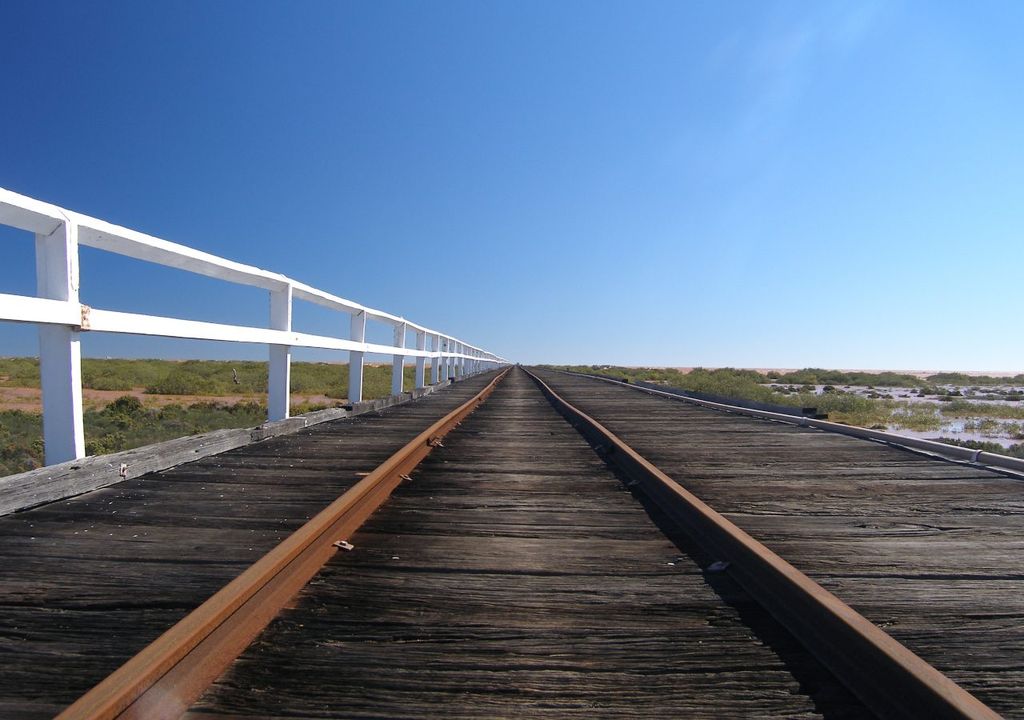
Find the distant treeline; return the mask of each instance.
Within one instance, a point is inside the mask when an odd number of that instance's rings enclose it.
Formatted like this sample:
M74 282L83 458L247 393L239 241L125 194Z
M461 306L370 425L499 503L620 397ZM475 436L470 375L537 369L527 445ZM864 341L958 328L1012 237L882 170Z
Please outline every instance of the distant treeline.
M203 360L176 361L152 359L82 359L83 387L96 390L127 391L141 388L148 394L219 396L265 394L267 390L267 363L255 361L225 361ZM291 372L291 392L342 399L347 398L348 378L348 364L293 362ZM40 387L38 358L0 358L0 386L17 387ZM364 397L380 397L389 394L391 385L391 366L367 365L364 369ZM410 365L405 370L407 387L411 386L414 370Z

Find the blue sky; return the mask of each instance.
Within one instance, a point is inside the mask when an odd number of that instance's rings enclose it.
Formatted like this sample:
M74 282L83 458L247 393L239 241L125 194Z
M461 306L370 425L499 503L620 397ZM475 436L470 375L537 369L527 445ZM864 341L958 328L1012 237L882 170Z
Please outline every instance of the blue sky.
M359 302L392 311L520 361L719 366L1023 370L1024 244L1024 3L863 2L448 2L442 3L266 2L7 2L0 11L0 139L0 186L229 258L271 269ZM87 250L83 252L83 302L100 307L249 325L266 323L266 298L259 293ZM86 334L83 349L91 356L265 357L265 348ZM5 232L0 292L33 293L34 275L30 237ZM33 329L2 324L0 356L36 353ZM311 332L347 331L347 318L299 307L295 324Z

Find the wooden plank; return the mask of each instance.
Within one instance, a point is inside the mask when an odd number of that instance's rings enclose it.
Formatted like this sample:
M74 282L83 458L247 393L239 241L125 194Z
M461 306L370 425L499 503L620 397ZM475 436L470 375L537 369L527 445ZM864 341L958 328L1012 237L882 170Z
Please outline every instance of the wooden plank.
M1024 693L1017 658L1024 656L1024 634L1010 628L1024 620L1024 573L1020 568L1024 522L1024 486L1020 481L992 472L933 459L873 442L724 413L648 395L625 387L543 371L539 374L569 401L597 419L675 479L834 593L992 708L1009 717L1024 717Z
M230 580L415 435L480 389L488 378L479 375L418 401L345 420L325 423L75 497L0 518L0 654L4 659L4 672L0 674L0 707L17 707L24 717L51 717L53 704L67 705Z
M193 709L188 717L437 717L636 717L699 716L862 717L865 711L765 613L724 576L706 574L695 550L668 538L581 437L557 415L523 373L514 373L412 476L353 539L355 550L337 555L288 612L279 617Z

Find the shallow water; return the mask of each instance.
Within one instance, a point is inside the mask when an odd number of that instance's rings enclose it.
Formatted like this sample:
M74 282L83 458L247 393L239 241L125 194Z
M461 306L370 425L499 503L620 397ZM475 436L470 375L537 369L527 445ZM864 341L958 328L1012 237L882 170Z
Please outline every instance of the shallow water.
M949 438L967 441L993 442L1007 448L1023 441L1005 435L989 434L979 431L967 431L962 428L966 424L964 420L959 420L943 426L940 430L917 431L904 428L897 425L890 425L886 427L886 431L896 434L915 438L938 441Z
M896 423L887 425L885 431L914 438L937 440L943 437L967 441L995 442L1005 447L1024 442L1019 436L1024 429L1024 423L1010 419L997 419L994 427L983 429L976 427L983 422L994 418L964 417L965 418L944 419L940 429L919 431L906 428ZM845 392L873 399L891 399L920 406L924 404L932 406L938 414L946 403L939 395L919 396L917 388L893 387L833 386ZM986 386L975 392L970 386L936 385L941 389L954 392L960 391L961 395L953 395L953 399L986 404L1019 407L1024 407L1024 402L1006 399L999 394L1024 392L1024 388L1014 385ZM814 392L819 395L823 394L824 385L815 385ZM775 389L788 386L774 383L767 386Z
M1024 394L1024 387L1008 385L982 387L978 392L968 387L949 385L937 385L936 388L954 392L959 391L962 395L953 395L953 399L1012 406L1024 406L1024 400L1014 400L1001 397L1000 394L1013 393ZM926 403L941 404L940 395L919 396L917 388L850 386L838 385L832 387L863 397L875 397L879 399L892 399L916 403ZM791 387L783 384L774 383L764 385L774 390ZM822 394L826 385L813 386L815 394ZM802 388L798 385L793 387Z

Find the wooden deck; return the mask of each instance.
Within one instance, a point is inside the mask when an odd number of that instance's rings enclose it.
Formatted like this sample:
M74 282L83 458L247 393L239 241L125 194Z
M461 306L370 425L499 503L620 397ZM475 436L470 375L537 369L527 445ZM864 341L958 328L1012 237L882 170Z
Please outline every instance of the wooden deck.
M1024 482L984 470L937 460L872 442L710 410L595 380L550 372L537 373L570 402L597 419L656 465L1007 718L1024 716Z
M351 540L356 549L340 553L192 708L189 718L416 717L863 717L865 708L724 573L705 572L710 562L640 495L633 494L522 372L513 371L486 402L444 441ZM554 389L722 513L1003 715L1024 718L1024 498L1021 480L848 437L710 410L592 379L540 372ZM0 717L21 720L50 717L124 662L422 430L477 392L491 378L481 375L412 403L273 439L0 519Z
M283 436L0 519L0 717L7 719L51 717L180 619L419 432L479 390L489 376L477 376L416 401L359 417L326 423L292 435Z
M281 615L194 707L191 718L250 717L470 718L521 717L862 717L865 711L799 645L725 576L701 571L708 562L677 537L669 538L573 428L555 412L526 374L515 370L479 410L462 423L353 539L354 551L337 554L290 610Z

